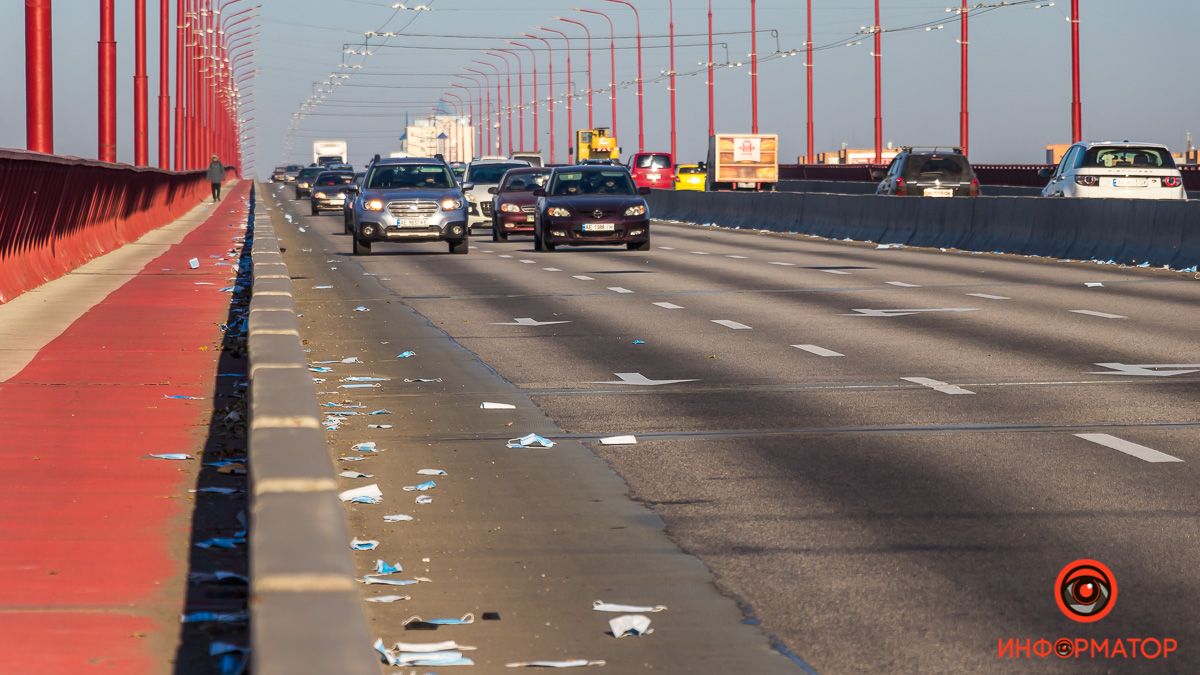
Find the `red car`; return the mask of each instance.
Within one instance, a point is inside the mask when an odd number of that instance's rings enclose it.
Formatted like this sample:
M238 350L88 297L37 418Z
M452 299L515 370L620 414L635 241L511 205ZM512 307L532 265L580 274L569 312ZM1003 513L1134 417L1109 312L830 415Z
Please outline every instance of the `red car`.
M657 189L673 190L675 186L675 173L673 159L670 153L660 152L640 152L633 155L628 167L637 188L645 187Z
M510 234L533 234L534 230L536 198L533 191L544 186L550 172L549 168L532 167L510 169L504 175L499 186L488 189L492 197L492 241L507 240Z

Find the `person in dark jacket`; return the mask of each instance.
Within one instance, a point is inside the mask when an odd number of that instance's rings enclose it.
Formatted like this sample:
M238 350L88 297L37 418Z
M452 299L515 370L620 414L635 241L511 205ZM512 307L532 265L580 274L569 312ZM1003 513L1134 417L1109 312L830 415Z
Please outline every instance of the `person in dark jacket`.
M225 170L223 165L216 154L213 154L207 172L207 178L211 184L213 202L220 201L221 191L221 185L225 175Z

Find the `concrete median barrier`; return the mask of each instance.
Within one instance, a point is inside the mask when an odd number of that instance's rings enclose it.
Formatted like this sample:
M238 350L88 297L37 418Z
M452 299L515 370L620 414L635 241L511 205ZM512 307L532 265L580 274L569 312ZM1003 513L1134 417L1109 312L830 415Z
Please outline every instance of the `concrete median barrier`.
M290 280L271 224L252 222L254 278L249 327L250 391L250 486L251 624L252 671L258 675L282 675L296 673L342 673L348 675L377 675L380 669L370 648L372 639L361 603L349 549L350 538L343 507L338 500L334 468L326 450L317 408L315 386L301 345Z

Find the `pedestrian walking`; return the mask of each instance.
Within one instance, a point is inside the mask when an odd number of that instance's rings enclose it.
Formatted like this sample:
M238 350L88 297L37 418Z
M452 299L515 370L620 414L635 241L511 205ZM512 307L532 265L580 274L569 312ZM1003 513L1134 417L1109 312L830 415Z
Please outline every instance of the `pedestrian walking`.
M216 154L213 154L207 170L207 177L211 184L212 194L212 198L214 202L219 201L221 196L221 185L225 175L225 170L223 165Z

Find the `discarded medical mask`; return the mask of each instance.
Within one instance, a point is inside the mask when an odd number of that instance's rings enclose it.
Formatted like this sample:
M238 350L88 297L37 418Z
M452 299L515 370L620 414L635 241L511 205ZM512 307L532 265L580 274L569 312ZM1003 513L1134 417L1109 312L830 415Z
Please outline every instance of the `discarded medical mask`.
M355 307L353 311L358 312L368 312L371 310L370 309L364 306L357 306L359 307Z
M341 501L350 501L356 498L365 497L381 500L383 495L377 484L369 485L344 491L338 495Z
M393 428L393 425L389 424L369 424L368 427L370 429L389 429Z
M414 519L411 515L403 514L391 514L389 515L385 515L383 518L385 522L402 522L413 521Z
M532 447L551 448L556 444L554 441L533 433L521 437L507 440L507 448L528 448Z
M419 475L446 476L447 472L441 469L419 469L416 473Z
M619 638L626 636L640 636L649 634L654 631L650 627L651 620L647 617L642 615L622 615L609 620L610 628L614 637Z
M433 503L433 497L426 495L421 495L416 498L415 503L421 505L427 505Z
M244 623L248 621L249 616L247 611L223 612L198 611L181 615L181 623Z
M437 625L461 625L472 624L474 621L474 614L468 613L459 618L438 618L425 620L418 616L413 616L403 621L401 625L406 627L415 623L423 623Z
M185 460L189 460L193 459L190 455L183 453L160 453L156 454L151 454L147 457L157 459L178 461Z
M401 353L395 357L403 359L410 358L416 356L416 352L409 350Z
M446 651L474 651L478 647L457 644L455 640L432 643L415 643L397 642L392 647L392 651L398 652L415 653L426 653Z
M443 381L442 378L419 378L411 379L407 378L403 381L406 383L440 383Z
M362 384L343 384L338 387L344 389L355 389L376 388L380 388L382 385L375 383L366 383Z
M491 402L483 402L480 407L482 409L514 409L517 407L511 404Z
M437 485L435 481L430 480L416 485L402 487L403 491L426 491L435 488Z
M372 441L355 444L351 448L352 451L368 453L373 453L378 452L376 442Z
M384 377L362 376L352 376L350 377L346 377L341 379L342 382L381 382L390 380L390 378Z
M430 579L423 577L418 577L411 579L394 579L385 576L369 575L365 575L362 580L365 584L370 585L409 586L424 582L431 583Z
M192 258L188 260L188 265L190 269L198 269L200 265L198 258Z
M412 596L396 595L383 595L367 598L366 597L366 602L379 603L390 603L403 600L410 600Z
M593 604L593 611L629 613L634 613L657 612L664 611L668 608L662 605L652 606L639 606L608 603L596 599Z
M606 665L606 661L602 660L595 660L577 659L575 660L561 660L557 661L549 660L544 660L524 662L510 662L505 665L509 668L518 668L522 667L535 668L568 668L594 666L602 666Z
M373 475L352 471L343 471L339 473L340 477L357 479L372 478Z
M374 568L375 574L380 575L385 575L398 573L403 571L402 565L399 563L390 564L381 559L376 561Z
M363 551L367 551L374 550L378 547L379 543L377 540L360 540L356 538L351 541L350 546L352 550Z

